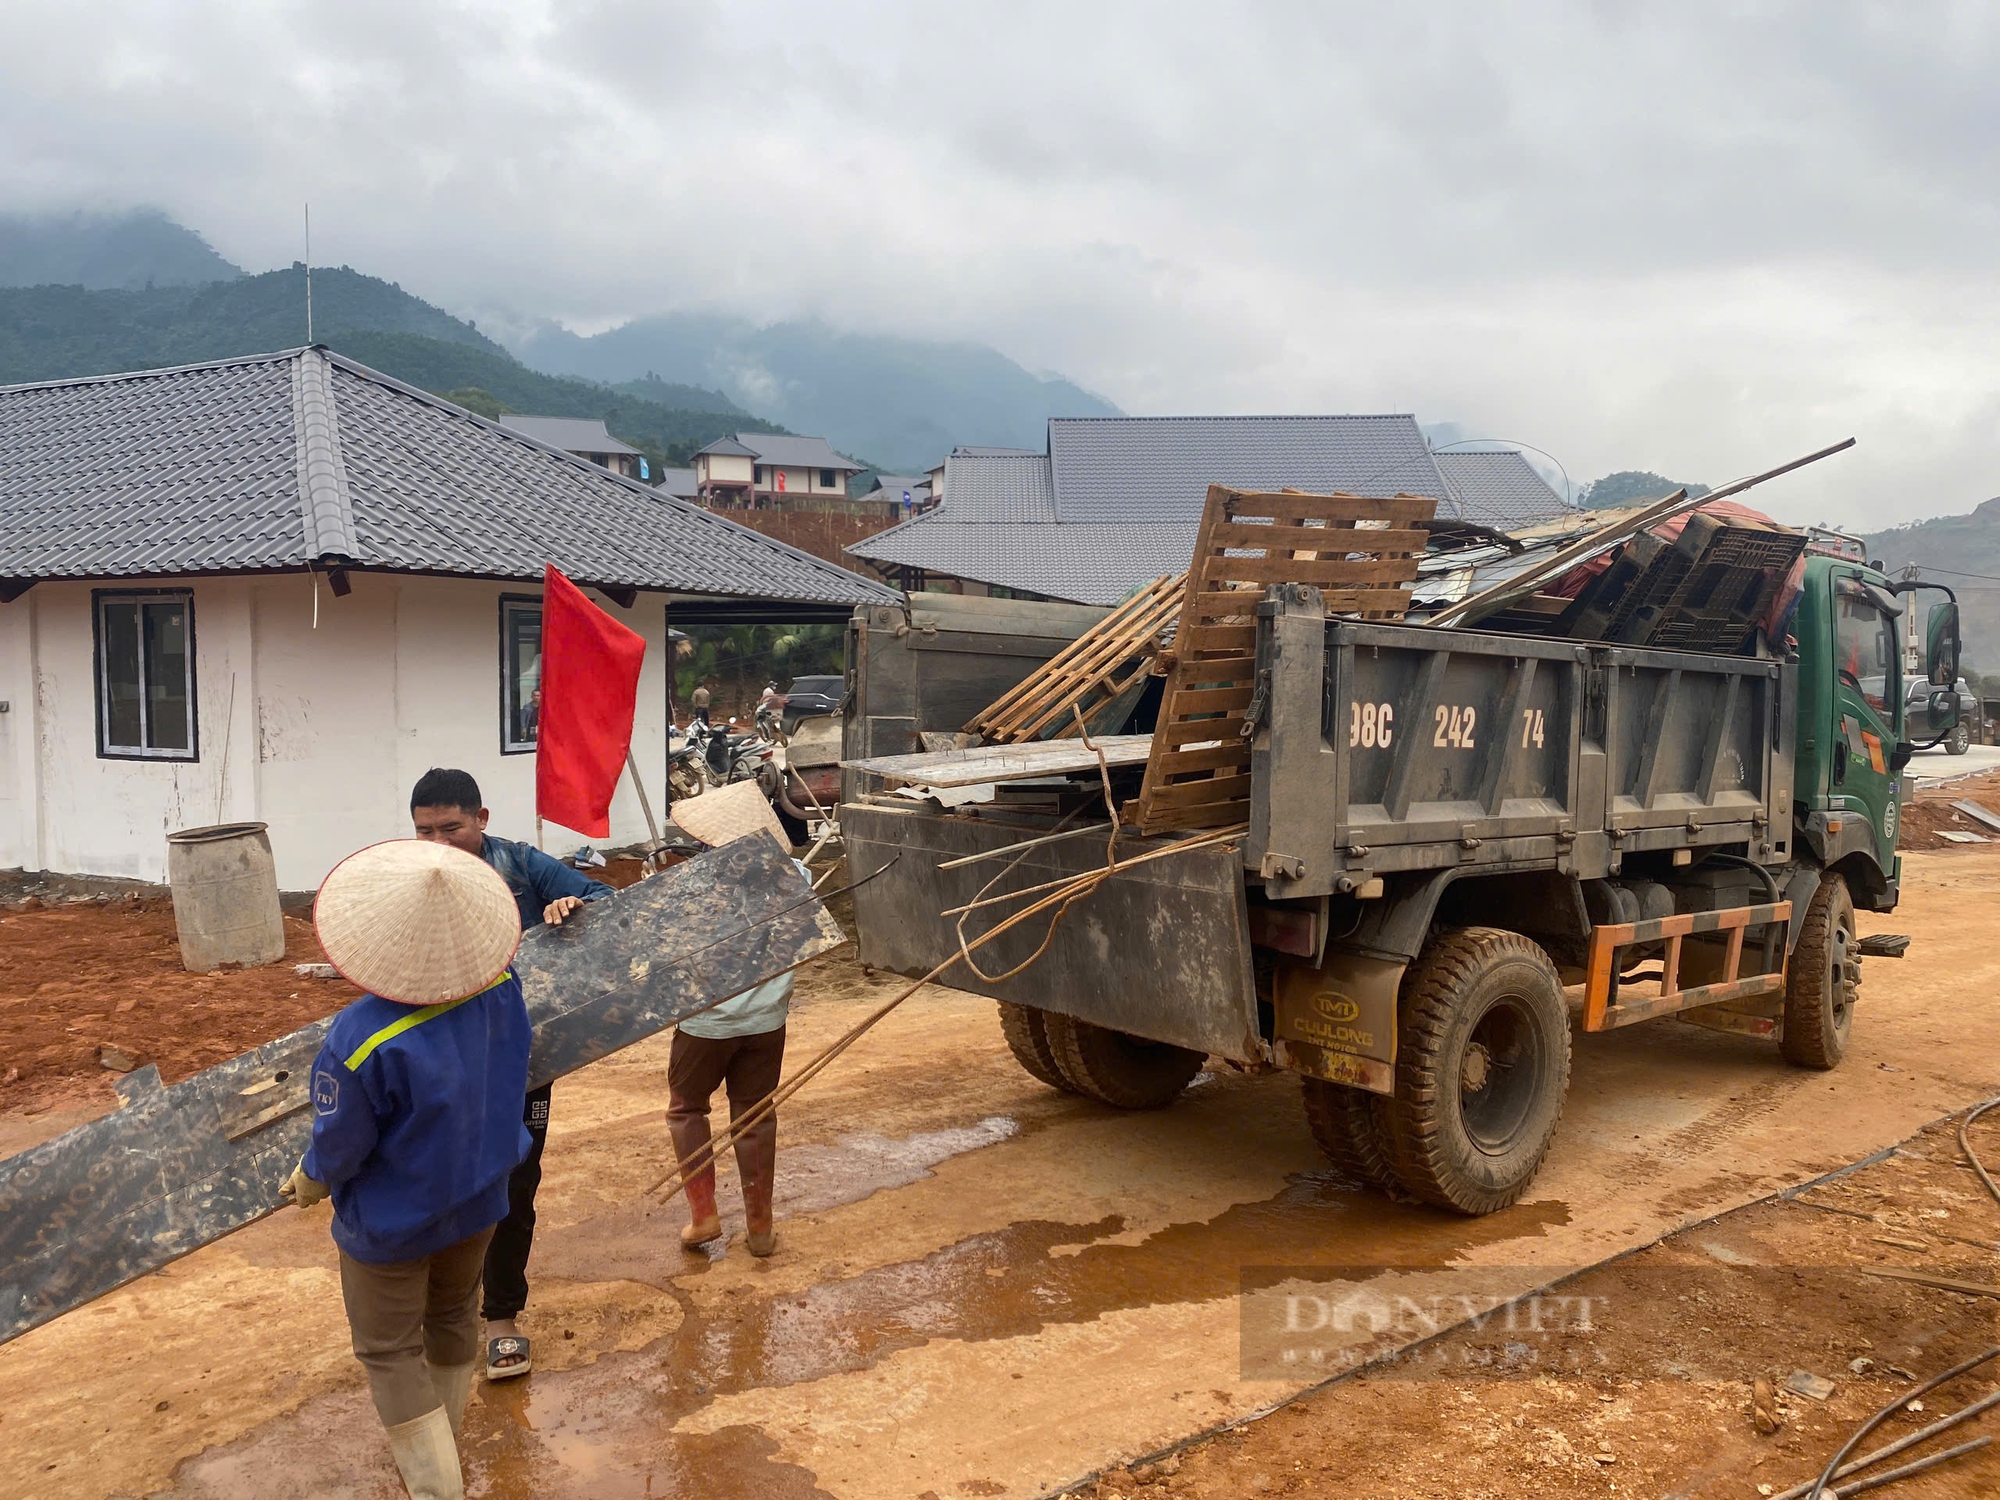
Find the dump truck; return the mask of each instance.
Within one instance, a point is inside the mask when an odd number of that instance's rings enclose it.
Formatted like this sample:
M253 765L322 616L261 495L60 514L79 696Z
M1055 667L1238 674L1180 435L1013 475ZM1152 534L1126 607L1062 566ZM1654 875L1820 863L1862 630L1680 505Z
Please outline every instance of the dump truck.
M1130 1110L1167 1106L1212 1058L1245 1070L1300 1074L1306 1123L1325 1156L1352 1178L1462 1214L1491 1213L1523 1195L1551 1149L1570 1075L1572 1026L1593 1032L1670 1018L1773 1043L1790 1065L1829 1070L1847 1052L1864 955L1900 956L1906 939L1859 936L1855 911L1893 911L1899 894L1898 812L1908 757L1954 730L1960 629L1949 589L1891 580L1866 560L1806 554L1787 642L1729 654L1330 616L1315 587L1278 583L1256 605L1257 694L1240 727L1252 737L1248 833L1129 868L1050 923L1030 920L960 963L944 981L997 999L1004 1038L1023 1068L1042 1083ZM1112 828L1102 803L1135 795L1137 769L1085 755L1077 738L1006 747L1049 774L952 792L935 766L972 755L925 736L962 727L969 705L937 666L953 653L980 670L989 697L996 662L1022 676L1038 653L1029 604L916 598L905 611L869 606L850 627L843 832L852 876L883 872L854 892L861 961L923 975L1012 908L993 901L1174 843ZM1942 592L1928 612L1927 697L1906 701L1898 623L1915 590Z

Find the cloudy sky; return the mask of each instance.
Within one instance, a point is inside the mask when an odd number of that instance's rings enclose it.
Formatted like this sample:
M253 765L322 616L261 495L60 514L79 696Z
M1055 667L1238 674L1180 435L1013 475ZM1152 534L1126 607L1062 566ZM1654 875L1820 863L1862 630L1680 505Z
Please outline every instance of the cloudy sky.
M1650 4L1040 3L444 3L434 0L267 4L164 0L11 0L0 17L0 208L160 205L251 270L297 259L300 200L313 202L316 262L347 262L482 319L551 315L585 331L666 307L705 306L767 318L809 314L855 329L989 342L1032 369L1064 372L1133 412L1406 410L1549 449L1580 479L1627 466L1718 482L1853 434L1861 447L1764 497L1786 518L1880 524L1968 508L2000 491L2000 291L1993 276L2000 186L2000 6L1926 3Z

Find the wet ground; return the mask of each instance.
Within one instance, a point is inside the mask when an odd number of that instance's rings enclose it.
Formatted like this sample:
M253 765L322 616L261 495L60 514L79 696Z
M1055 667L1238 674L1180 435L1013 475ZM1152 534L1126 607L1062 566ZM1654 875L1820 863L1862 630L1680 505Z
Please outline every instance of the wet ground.
M1990 939L2000 853L1976 849L1907 858L1904 912L1863 927L1914 934L1911 959L1868 963L1852 1056L1831 1076L1787 1070L1769 1047L1668 1022L1578 1040L1573 1093L1556 1150L1528 1202L1479 1222L1393 1206L1327 1174L1303 1130L1294 1080L1215 1071L1166 1112L1123 1116L1036 1085L1005 1054L989 1003L953 991L925 991L801 1095L781 1123L779 1256L755 1262L742 1250L728 1171L722 1193L732 1239L711 1256L684 1257L673 1238L686 1214L643 1195L666 1168L664 1038L629 1050L557 1085L526 1330L536 1341L533 1376L475 1394L465 1446L474 1493L492 1496L1038 1495L1283 1401L1326 1374L1245 1356L1243 1309L1285 1288L1521 1291L1863 1157L2000 1085L2000 1041L1989 1012L2000 956ZM0 1350L0 1472L13 1496L395 1496L397 1486L345 1338L323 1211L281 1214ZM794 1059L809 1057L892 989L843 960L805 981L791 1034ZM0 1120L15 1139L36 1134L37 1120Z

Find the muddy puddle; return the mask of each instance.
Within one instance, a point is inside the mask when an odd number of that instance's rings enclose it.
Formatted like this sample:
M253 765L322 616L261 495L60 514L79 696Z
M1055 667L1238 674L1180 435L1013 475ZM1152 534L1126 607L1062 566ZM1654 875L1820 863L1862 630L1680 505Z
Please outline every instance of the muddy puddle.
M787 1295L761 1298L745 1288L720 1309L690 1312L675 1333L636 1353L609 1356L588 1367L486 1390L468 1425L467 1458L480 1495L511 1498L551 1492L604 1497L816 1493L810 1473L772 1461L775 1445L751 1428L702 1435L674 1434L677 1422L718 1397L760 1388L784 1388L867 1368L897 1352L936 1340L972 1342L1013 1338L1121 1310L1232 1297L1242 1288L1246 1267L1286 1267L1299 1279L1336 1278L1353 1266L1441 1267L1475 1246L1535 1235L1568 1219L1560 1204L1528 1204L1478 1221L1443 1221L1433 1212L1388 1204L1328 1174L1299 1176L1271 1201L1236 1206L1208 1221L1170 1225L1136 1244L1102 1243L1125 1228L1117 1214L1087 1223L1028 1221L964 1240L922 1259L880 1267Z

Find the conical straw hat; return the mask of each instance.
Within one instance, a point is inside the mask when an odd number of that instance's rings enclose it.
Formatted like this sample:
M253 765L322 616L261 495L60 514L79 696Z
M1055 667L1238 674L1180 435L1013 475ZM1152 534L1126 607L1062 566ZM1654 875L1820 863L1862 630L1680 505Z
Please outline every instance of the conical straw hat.
M518 945L521 933L517 904L504 879L482 860L448 845L411 838L374 844L349 856L324 879L315 903L316 933L329 961L344 977L368 992L406 1005L421 1006L461 999L487 988L503 974Z
M743 781L706 791L673 804L670 815L675 824L688 835L714 848L761 830L768 830L783 848L790 845L782 825L766 796L754 781Z

